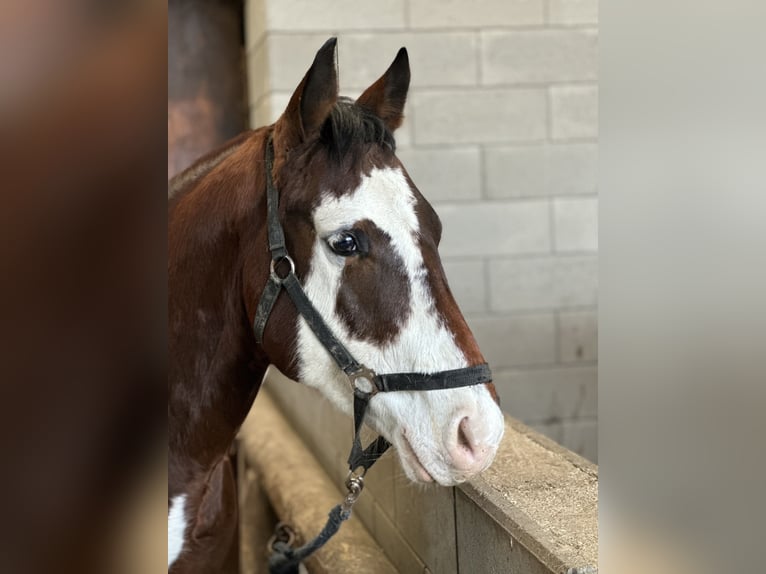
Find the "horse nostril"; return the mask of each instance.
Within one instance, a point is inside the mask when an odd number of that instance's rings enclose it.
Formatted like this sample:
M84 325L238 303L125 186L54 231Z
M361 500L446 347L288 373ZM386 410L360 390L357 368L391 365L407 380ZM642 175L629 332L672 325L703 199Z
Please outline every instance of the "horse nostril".
M458 444L469 453L473 453L473 448L470 441L467 431L469 423L468 417L464 417L461 421L458 426Z
M461 417L456 427L452 427L454 433L452 437L448 451L452 464L455 469L473 474L482 470L492 458L495 449L481 438L485 430L482 425L483 421L479 418L472 418L468 416Z

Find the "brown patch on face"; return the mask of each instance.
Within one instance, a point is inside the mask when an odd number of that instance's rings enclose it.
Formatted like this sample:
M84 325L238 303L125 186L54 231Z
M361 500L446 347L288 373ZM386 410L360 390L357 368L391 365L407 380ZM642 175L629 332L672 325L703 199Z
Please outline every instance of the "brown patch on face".
M437 214L429 203L420 193L402 165L404 173L416 199L416 213L419 222L420 234L419 238L421 251L427 272L427 285L431 292L437 312L444 322L448 330L453 333L457 345L464 354L469 366L475 366L486 362L471 331L466 322L455 300L447 281L446 277L438 252L438 245L441 239L442 225ZM485 385L494 401L499 405L499 398L492 382Z
M375 168L389 165L394 154L391 150L373 144L359 143L360 148L337 161L324 145L312 140L285 153L279 153L277 144L274 166L274 181L280 195L279 206L288 250L295 263L297 277L303 282L311 271L311 260L316 236L311 215L324 194L339 197L359 187L362 178ZM298 378L298 370L294 344L297 326L295 307L287 296L279 296L264 333L263 355L267 363L274 363L287 377ZM261 197L255 209L262 223L253 225L252 220L245 220L247 226L243 233L248 239L243 242L242 251L246 256L244 264L244 298L251 324L264 285L268 277L268 260L264 263L256 255L266 253L266 210L265 197ZM252 155L251 164L263 156ZM252 189L260 189L256 184Z
M353 229L365 238L369 252L346 258L340 286L336 301L336 312L354 337L379 345L393 342L410 314L410 286L404 263L393 247L390 236L379 228L371 220L363 220L355 225Z

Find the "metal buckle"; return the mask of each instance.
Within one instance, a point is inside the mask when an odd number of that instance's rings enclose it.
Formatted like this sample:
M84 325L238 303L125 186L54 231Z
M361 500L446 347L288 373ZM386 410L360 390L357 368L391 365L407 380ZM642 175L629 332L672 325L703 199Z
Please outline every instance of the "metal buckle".
M377 375L374 371L363 365L360 365L359 369L347 375L353 391L359 391L371 397L379 392L378 386L376 385L375 380Z
M360 474L355 474L355 471L350 471L346 480L345 485L348 492L344 500L341 505L341 509L345 512L350 511L362 492L364 487L364 475L366 471L364 471Z
M295 263L289 255L285 255L276 259L277 260L272 259L270 265L270 275L274 281L281 282L285 279L290 275L295 273ZM289 272L283 277L279 276L276 271L276 266L283 261L285 261L289 264L290 268Z

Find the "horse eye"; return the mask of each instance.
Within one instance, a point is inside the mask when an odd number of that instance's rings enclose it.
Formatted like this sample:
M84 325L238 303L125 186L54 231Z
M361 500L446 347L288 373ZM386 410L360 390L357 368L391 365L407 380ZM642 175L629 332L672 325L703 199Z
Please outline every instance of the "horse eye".
M358 251L358 246L356 238L351 232L342 232L331 237L328 242L332 250L337 254L343 256L350 256L354 254Z

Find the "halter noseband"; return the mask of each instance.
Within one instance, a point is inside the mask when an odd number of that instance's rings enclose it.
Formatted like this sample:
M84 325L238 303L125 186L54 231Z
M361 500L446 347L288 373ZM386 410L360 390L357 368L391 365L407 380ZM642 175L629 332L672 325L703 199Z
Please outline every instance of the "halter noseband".
M360 431L367 408L372 397L381 392L442 390L487 383L492 380L489 366L485 364L428 374L424 373L408 373L376 374L373 370L358 362L335 336L307 296L295 274L295 266L287 251L283 229L279 219L278 207L279 195L273 181L273 169L274 151L271 136L267 144L265 163L267 190L267 219L269 248L271 253L271 271L257 308L254 321L254 330L257 343L262 343L266 324L280 292L283 287L298 311L321 343L347 377L354 394L354 436L352 448L348 459L349 469L352 474L361 467L363 476L367 471L388 448L391 444L381 435L364 450L361 445ZM284 262L290 267L284 275L280 275L278 269Z

